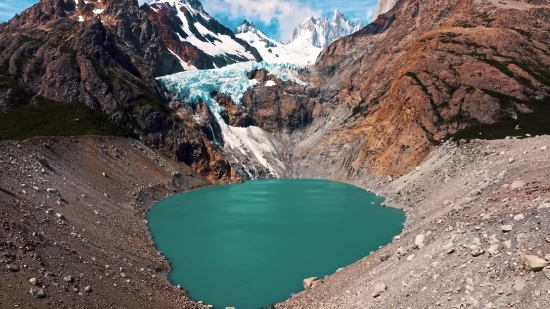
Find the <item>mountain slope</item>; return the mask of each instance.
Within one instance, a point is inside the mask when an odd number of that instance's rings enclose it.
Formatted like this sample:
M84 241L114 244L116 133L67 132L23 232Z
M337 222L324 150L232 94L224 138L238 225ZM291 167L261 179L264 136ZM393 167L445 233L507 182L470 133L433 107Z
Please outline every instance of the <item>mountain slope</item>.
M167 101L157 87L155 77L183 70L178 60L168 49L161 39L162 33L133 0L104 0L100 2L92 2L53 0L43 0L0 26L0 110L2 119L9 119L22 138L28 137L28 118L44 127L37 133L47 134L62 126L80 134L93 133L102 128L105 121L129 131L140 138L147 145L159 149L172 158L190 165L216 183L238 181L229 164L205 136L183 121L167 105ZM91 132L76 128L82 124L96 126ZM66 116L74 114L75 107L85 118ZM63 130L63 135L70 135L72 131ZM9 123L3 120L0 126Z
M300 37L286 45L269 38L259 30L258 30L254 24L245 20L235 31L235 36L245 41L258 50L258 51L264 60L269 63L290 63L304 65L309 65L314 63L321 50L321 48L312 45L305 37Z
M550 133L550 57L548 33L545 29L550 29L550 2L517 1L504 4L494 1L480 3L465 0L441 1L436 0L424 1L409 0L400 2L394 8L357 33L339 40L324 49L317 60L314 76L321 79L320 88L337 89L335 97L339 102L339 108L346 108L350 111L341 123L323 133L322 138L309 140L310 147L303 149L297 154L305 158L304 164L326 166L328 171L335 169L324 162L334 162L345 177L354 177L368 171L379 174L401 174L415 167L440 141L452 137L463 138L502 138L509 136ZM340 156L342 149L347 155Z
M261 61L262 57L255 49L235 36L232 31L222 25L215 19L210 17L204 10L201 3L197 0L156 0L142 6L148 17L160 30L163 42L173 54L177 56L185 70L202 69L211 69L217 67L222 67L229 64L246 61Z
M291 43L297 40L304 40L317 47L322 48L339 38L353 33L363 28L364 26L362 20L356 23L346 20L345 15L336 9L334 12L333 17L331 21L325 17L324 18L318 17L317 18L311 17L307 19L296 28L293 33L293 37L290 42Z

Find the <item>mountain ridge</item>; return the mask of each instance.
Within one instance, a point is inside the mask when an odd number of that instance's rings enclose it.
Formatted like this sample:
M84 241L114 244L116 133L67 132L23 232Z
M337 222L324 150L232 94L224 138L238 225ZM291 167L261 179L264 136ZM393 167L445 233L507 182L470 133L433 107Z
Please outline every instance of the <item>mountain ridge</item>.
M344 14L337 9L335 10L331 21L326 17L318 17L316 18L312 16L308 18L294 29L293 36L289 43L301 38L304 38L314 46L321 48L323 48L337 39L344 36L349 35L363 28L364 26L362 19L357 23L355 23L346 19Z
M288 63L304 65L313 65L316 59L321 50L321 48L316 47L304 38L299 38L287 44L282 43L268 37L257 28L255 24L244 20L234 31L235 35L255 48L256 48L264 60L271 63Z

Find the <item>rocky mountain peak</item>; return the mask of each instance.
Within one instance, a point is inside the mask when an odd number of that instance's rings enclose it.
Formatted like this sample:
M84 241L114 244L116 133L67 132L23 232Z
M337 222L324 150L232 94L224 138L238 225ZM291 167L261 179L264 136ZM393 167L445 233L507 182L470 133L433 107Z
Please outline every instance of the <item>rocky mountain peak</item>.
M344 36L349 35L363 28L364 26L362 20L357 23L347 20L344 14L337 9L335 9L331 22L327 17L315 17L311 16L303 22L294 30L291 42L301 39L309 42L314 46L321 48L324 47L337 39Z
M243 22L235 29L234 34L237 34L249 32L254 32L258 30L256 26L253 22L249 22L248 20L243 20Z

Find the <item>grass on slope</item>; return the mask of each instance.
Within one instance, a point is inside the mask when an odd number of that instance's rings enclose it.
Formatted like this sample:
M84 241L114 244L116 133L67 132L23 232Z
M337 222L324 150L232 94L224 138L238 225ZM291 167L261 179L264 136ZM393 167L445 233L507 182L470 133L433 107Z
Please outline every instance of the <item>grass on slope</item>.
M43 97L38 96L36 98L37 104L29 104L20 106L8 112L0 115L0 140L21 140L37 136L70 136L93 135L126 136L131 135L131 132L127 129L114 123L107 115L99 111L94 111L90 109L81 102L73 102L67 103L50 100ZM75 119L79 119L78 123Z

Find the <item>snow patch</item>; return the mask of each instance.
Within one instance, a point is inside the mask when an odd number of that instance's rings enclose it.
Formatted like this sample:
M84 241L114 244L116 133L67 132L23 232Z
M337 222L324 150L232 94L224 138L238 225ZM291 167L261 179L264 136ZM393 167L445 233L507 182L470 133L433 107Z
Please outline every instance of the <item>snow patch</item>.
M236 32L236 37L237 37L245 41L258 50L264 61L271 63L292 63L300 65L311 65L315 63L317 57L322 49L314 46L305 38L298 38L290 43L288 44L283 44L267 37L252 24L247 27L239 27Z
M95 14L100 14L105 10L103 9L94 9L92 12Z
M84 20L83 16L78 16L78 20L79 22L83 22Z
M239 151L245 155L255 157L260 164L269 169L274 177L280 177L273 165L274 163L280 169L284 168L284 164L278 159L278 153L270 138L269 134L260 128L254 126L250 126L246 128L229 126L224 123L220 123L224 137L225 147L234 151Z
M276 84L274 81L270 80L266 82L265 85L265 86L269 87L277 85Z
M168 49L170 53L172 53L179 61L185 71L194 71L198 69L192 65L189 64L184 61L175 53L172 50Z

